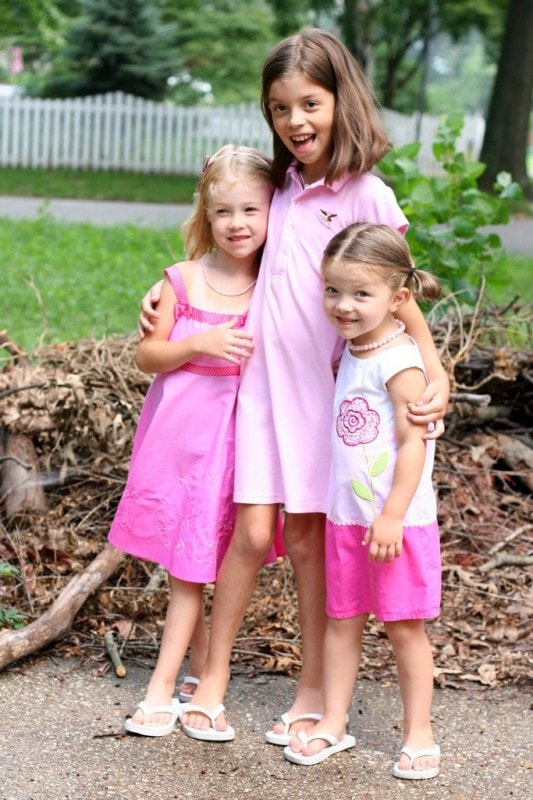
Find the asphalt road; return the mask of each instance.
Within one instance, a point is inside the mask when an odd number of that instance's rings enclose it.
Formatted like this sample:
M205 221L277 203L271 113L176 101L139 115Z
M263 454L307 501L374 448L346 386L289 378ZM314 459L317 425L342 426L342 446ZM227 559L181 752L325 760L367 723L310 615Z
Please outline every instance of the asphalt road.
M223 744L198 742L189 738L177 727L171 735L160 739L121 734L124 719L141 698L149 675L145 669L129 665L127 677L118 680L112 673L102 674L98 664L82 666L76 661L43 659L0 674L0 800L173 800L317 800L530 800L533 796L533 766L531 713L532 695L526 689L513 687L481 690L436 690L433 709L434 732L442 750L441 775L430 781L400 781L391 776L391 767L401 747L401 706L396 685L360 680L350 711L350 730L357 740L356 748L331 757L318 766L304 767L287 763L280 748L264 743L264 734L276 716L289 706L295 684L291 678L268 676L256 680L234 676L226 700L228 720L236 728L236 740Z
M157 204L59 199L25 198L6 196L0 196L0 215L15 218L34 218L42 209L59 220L69 222L89 222L96 225L116 225L130 223L134 225L166 228L180 225L190 212L191 207L186 205ZM507 225L494 226L489 229L499 233L504 249L520 255L533 257L533 218L512 219Z

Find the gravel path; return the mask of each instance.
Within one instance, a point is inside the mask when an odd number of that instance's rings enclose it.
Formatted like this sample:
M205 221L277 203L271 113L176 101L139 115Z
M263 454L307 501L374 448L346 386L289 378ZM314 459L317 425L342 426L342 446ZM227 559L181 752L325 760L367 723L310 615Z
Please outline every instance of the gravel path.
M418 799L451 800L529 800L533 795L533 754L531 750L531 697L524 688L511 687L481 691L436 690L434 704L434 728L444 756L439 778L422 782L402 782L391 777L390 771L401 741L398 725L402 713L396 686L360 680L350 712L350 728L357 741L356 748L333 757L315 767L300 767L286 762L280 748L264 744L263 735L277 713L287 708L293 693L293 679L269 676L256 679L233 677L226 702L228 717L238 733L234 742L226 744L199 743L187 737L177 728L171 736L160 739L121 735L123 720L141 697L148 677L146 670L129 666L127 678L119 679L110 673L102 676L92 667L79 665L75 660L54 661L44 658L0 675L0 698L2 717L0 744L0 800L129 800L136 797L145 800L241 800L247 796L256 800L376 800Z

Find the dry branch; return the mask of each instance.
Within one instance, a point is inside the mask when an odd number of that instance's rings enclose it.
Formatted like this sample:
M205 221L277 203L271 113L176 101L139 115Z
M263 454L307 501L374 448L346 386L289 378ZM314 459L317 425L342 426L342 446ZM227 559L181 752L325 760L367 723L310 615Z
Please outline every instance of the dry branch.
M121 678L126 676L126 669L122 662L114 636L113 631L107 631L104 636L104 643L106 651L108 654L112 664L115 674Z
M501 553L497 553L494 557L484 564L479 567L479 571L483 573L489 572L495 568L505 565L525 566L529 566L533 565L533 556L523 556Z
M107 579L112 575L125 556L122 552L107 544L97 557L79 574L72 578L60 593L54 603L37 619L23 629L0 632L0 671L9 664L36 651L68 631L76 614L89 596Z

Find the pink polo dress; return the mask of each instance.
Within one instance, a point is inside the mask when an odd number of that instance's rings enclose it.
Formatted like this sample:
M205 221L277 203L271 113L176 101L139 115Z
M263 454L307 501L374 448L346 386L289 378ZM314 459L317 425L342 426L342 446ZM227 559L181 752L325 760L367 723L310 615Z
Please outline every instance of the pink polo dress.
M295 164L288 171L285 187L275 192L270 211L267 242L249 313L248 327L254 335L255 352L243 369L237 403L235 501L239 503L266 504L283 503L287 511L294 513L326 512L331 454L330 431L334 392L333 362L342 353L342 342L322 311L323 290L320 265L325 246L338 231L355 222L369 222L387 224L402 230L409 225L391 190L378 177L368 173L357 177L347 174L327 187L322 180L304 189Z

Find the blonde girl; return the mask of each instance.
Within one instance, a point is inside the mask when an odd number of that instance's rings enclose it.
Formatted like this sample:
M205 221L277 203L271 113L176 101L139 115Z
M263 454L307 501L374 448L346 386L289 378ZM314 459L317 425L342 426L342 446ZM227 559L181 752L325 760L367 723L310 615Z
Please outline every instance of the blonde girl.
M261 252L265 241L272 188L270 161L254 149L227 145L207 160L199 183L194 213L184 227L184 240L189 259L166 269L155 327L137 346L136 361L142 371L157 374L147 393L138 424L127 483L109 534L109 542L131 555L161 564L169 572L170 598L158 660L143 701L126 725L127 732L160 737L171 733L179 715L179 699L173 697L176 679L194 630L191 663L199 673L207 648L202 599L203 584L214 581L234 528L236 508L233 502L235 406L242 364L252 356L254 346L252 334L245 329L248 307L257 279Z

